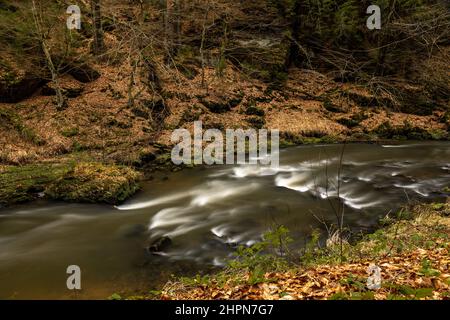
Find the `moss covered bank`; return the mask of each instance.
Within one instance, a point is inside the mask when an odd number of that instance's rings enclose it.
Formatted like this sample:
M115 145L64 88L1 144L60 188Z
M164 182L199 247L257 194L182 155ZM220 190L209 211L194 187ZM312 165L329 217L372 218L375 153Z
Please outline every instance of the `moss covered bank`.
M6 206L21 203L39 198L43 198L76 202L98 202L114 204L121 202L136 192L139 188L140 173L128 167L84 162L60 163L36 164L20 166L0 166L0 206Z

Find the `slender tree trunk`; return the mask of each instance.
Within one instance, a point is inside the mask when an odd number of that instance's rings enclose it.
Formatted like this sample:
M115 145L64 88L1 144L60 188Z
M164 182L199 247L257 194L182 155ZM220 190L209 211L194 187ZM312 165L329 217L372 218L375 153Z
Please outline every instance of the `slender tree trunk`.
M175 56L178 52L179 47L181 43L181 13L182 9L181 4L181 0L174 0L174 18L173 29L174 37L176 42L174 45L173 49L173 53Z
M104 49L103 33L101 19L101 7L100 0L91 0L91 7L93 19L94 33L94 42L93 40L92 50L95 55L99 55L104 52L105 47Z
M164 39L167 56L167 61L169 61L177 54L179 46L181 42L181 7L182 5L181 0L164 0L165 11L164 15L164 19L165 39Z
M165 47L168 58L167 61L170 61L172 56L173 56L173 29L172 24L173 14L174 0L165 0L165 11L164 18L165 40Z
M135 82L137 68L140 61L140 57L139 56L133 60L130 55L131 62L132 72L131 70L130 80L128 86L128 106L133 108L135 104L135 100L136 96L140 94L140 91L138 94L134 95L133 93L133 89L136 83Z
M206 83L205 72L205 62L204 49L206 39L207 25L206 26L211 5L209 0L207 2L202 28L202 34L200 47L201 65L202 71L202 75L201 86L206 89L206 93L208 94L208 84Z
M49 70L51 74L52 82L55 88L56 95L57 109L60 110L64 109L66 105L66 101L64 95L63 97L62 91L60 86L58 73L54 64L42 30L42 26L41 17L37 10L37 8L35 0L32 0L32 9L34 21L37 33L46 59L46 63Z

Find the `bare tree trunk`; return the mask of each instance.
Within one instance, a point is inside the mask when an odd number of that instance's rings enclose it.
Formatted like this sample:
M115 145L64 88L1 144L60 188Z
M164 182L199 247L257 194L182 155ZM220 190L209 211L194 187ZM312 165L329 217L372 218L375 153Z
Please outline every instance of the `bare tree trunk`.
M206 37L206 32L207 28L206 24L210 8L210 4L208 0L203 22L202 29L202 33L200 49L201 63L202 71L202 75L201 86L206 89L206 93L208 93L208 85L206 84L205 73L205 65L204 48Z
M167 55L167 61L172 60L177 53L179 45L181 41L181 0L164 0L165 11L164 14L164 23L165 37L164 42Z
M172 19L174 0L165 0L164 26L165 32L165 40L164 38L166 52L168 57L167 61L170 61L172 56L173 56L173 38Z
M181 9L182 11L181 4L181 0L174 0L174 13L175 17L174 19L173 28L174 38L176 39L176 43L174 45L173 49L173 53L176 55L178 52L179 47L181 43Z
M134 59L132 59L130 54L131 65L132 69L130 76L130 80L128 86L128 106L130 107L134 107L136 98L142 93L142 89L135 94L133 94L133 88L135 87L136 83L136 75L138 67L139 64L141 59L140 55L138 55L138 57Z
M228 40L227 41L228 35L227 36L228 30L228 25L226 20L225 19L224 26L223 37L221 41L221 44L219 54L219 61L218 61L216 73L219 78L221 78L226 67L226 63L225 52Z
M91 7L93 19L94 33L94 39L92 48L93 52L95 55L99 55L104 52L105 47L104 49L103 33L101 19L101 7L100 0L91 0Z
M54 84L55 88L57 105L57 109L61 110L65 108L66 102L65 97L63 96L59 81L58 73L55 67L43 33L42 28L42 20L39 13L38 13L35 0L32 0L32 9L34 21L37 33L46 59L46 63L49 70L51 74L52 80L53 85Z
M202 72L202 77L201 84L204 89L205 87L205 70L204 51L204 45L206 33L206 28L205 23L204 21L203 26L202 35L200 49L201 62Z

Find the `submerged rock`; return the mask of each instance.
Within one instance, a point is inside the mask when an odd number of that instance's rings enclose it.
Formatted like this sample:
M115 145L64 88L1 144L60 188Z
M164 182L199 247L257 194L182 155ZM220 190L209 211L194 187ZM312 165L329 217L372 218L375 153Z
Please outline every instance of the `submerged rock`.
M161 252L168 248L172 243L172 241L169 237L165 236L164 236L160 238L159 238L152 242L152 244L146 249L151 253L156 253Z

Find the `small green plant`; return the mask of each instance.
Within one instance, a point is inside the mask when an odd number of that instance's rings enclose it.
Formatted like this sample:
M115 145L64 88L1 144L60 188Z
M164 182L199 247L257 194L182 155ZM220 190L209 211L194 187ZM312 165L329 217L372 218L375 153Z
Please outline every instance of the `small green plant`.
M433 210L438 211L443 210L441 209L445 208L445 203L433 203L431 206Z
M288 251L288 244L292 242L292 239L288 236L289 231L286 227L280 226L264 234L262 241L256 243L249 247L243 246L239 246L234 254L236 259L230 261L228 266L232 269L239 270L249 270L254 281L267 271L275 271L283 269L288 265L286 258Z
M206 275L203 276L198 274L194 277L182 277L180 280L181 282L187 286L195 286L207 284L209 283L211 279L210 276Z
M358 278L353 275L354 274L349 274L347 277L347 278L340 280L341 285L345 285L350 287L359 291L365 291L365 287L366 287L365 283L365 279Z
M311 263L314 259L318 250L318 247L320 235L320 231L316 229L315 231L314 229L311 235L311 238L304 248L303 253L301 259L302 263L307 264Z
M339 292L338 292L332 295L329 299L330 300L348 300L348 295L345 293L341 291Z
M401 209L397 214L396 218L398 219L396 220L408 220L412 218L413 216L411 212L406 209Z
M421 269L419 270L419 274L430 277L437 276L441 273L437 270L432 268L432 264L430 260L426 259L423 259L421 265Z
M86 148L85 146L81 144L77 141L74 141L72 145L72 148L73 152L80 152L85 150Z
M414 288L408 285L400 285L388 282L383 283L383 287L388 289L391 293L387 296L389 300L400 300L421 299L433 296L433 288Z
M122 298L118 293L114 293L107 299L110 300L122 300Z

